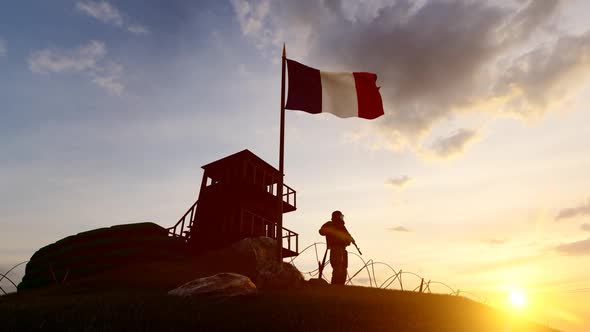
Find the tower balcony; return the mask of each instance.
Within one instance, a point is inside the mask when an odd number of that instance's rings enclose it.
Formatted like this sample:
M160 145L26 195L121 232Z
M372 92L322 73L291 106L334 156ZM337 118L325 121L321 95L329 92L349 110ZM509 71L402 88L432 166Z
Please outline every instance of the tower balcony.
M296 191L288 185L283 184L283 191L282 195L283 207L283 213L291 212L296 210ZM274 197L278 197L278 183L274 183L266 186L266 192Z

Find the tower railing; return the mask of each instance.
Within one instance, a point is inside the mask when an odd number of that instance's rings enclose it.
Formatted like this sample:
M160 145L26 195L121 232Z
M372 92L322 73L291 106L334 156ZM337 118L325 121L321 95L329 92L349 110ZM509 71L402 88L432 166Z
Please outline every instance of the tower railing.
M283 247L298 254L298 234L284 227L283 228L283 238L282 236ZM294 244L295 250L291 250L291 242L293 237L294 239ZM287 244L285 247L285 243Z
M194 225L195 215L198 199L186 212L178 221L175 225L167 229L170 236L176 237L180 237L186 240L190 237L190 228Z
M250 234L255 235L266 236L276 240L277 238L276 223L246 209L242 209L240 220L240 230L243 231L249 228ZM282 229L282 246L283 248L293 252L298 253L298 234L284 227ZM256 233L257 230L261 230L263 232Z
M296 208L296 191L292 188L289 186L285 184L283 184L283 188L282 201ZM278 195L277 188L277 184L266 185L266 192L276 197Z
M282 186L284 187L283 192L283 202L285 202L290 205L296 208L296 191L287 185L285 184Z

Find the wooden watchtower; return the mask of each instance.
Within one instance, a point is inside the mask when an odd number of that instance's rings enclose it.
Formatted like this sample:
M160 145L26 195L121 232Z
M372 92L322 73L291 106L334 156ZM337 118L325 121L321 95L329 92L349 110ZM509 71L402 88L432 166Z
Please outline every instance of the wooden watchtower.
M202 252L227 246L234 242L249 237L267 236L276 240L279 234L277 229L278 211L278 184L280 175L279 171L248 150L244 150L203 166L204 172L200 188L198 201L193 205L170 231L172 235L185 237L191 248L198 252ZM298 255L298 234L283 227L283 257L291 257ZM296 210L296 191L284 184L282 201L284 214Z

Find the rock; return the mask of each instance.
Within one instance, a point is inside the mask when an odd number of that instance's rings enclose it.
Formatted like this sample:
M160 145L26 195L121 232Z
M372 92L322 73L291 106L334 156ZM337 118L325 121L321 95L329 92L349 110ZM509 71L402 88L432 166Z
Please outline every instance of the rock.
M301 273L292 265L284 262L280 263L277 258L276 241L268 237L259 237L255 238L247 238L239 241L228 247L204 253L192 260L192 265L194 270L199 270L200 276L213 275L219 273L235 273L249 277L258 289L267 288L279 288L283 289L288 288L298 287L303 280Z
M323 287L331 285L326 281L327 280L316 278L312 278L307 281L307 286L314 287Z
M304 280L303 276L297 268L291 264L283 262L279 264L277 256L276 241L268 237L258 237L256 238L247 238L232 245L230 249L236 251L238 256L251 261L255 268L255 272L252 277L256 285L260 288L266 288L281 289L292 288L300 286Z
M277 264L271 269L259 271L256 281L259 288L272 289L280 289L295 288L301 286L304 282L303 276L297 268L291 264L283 262L282 265Z
M236 251L238 255L251 260L255 263L255 267L257 271L271 270L276 268L278 264L276 241L268 237L257 237L255 238L246 238L235 243L229 248Z
M25 268L25 274L18 287L19 291L30 289L57 285L95 277L105 273L112 273L118 270L133 265L146 264L158 261L179 261L189 257L188 246L182 239L168 236L168 230L156 224L146 222L141 223L118 225L107 228L100 228L72 235L39 249L30 259Z
M212 276L196 279L186 283L175 289L168 292L169 295L173 295L187 297L198 295L221 296L226 297L233 296L252 295L257 293L256 285L246 276L234 273L221 273Z

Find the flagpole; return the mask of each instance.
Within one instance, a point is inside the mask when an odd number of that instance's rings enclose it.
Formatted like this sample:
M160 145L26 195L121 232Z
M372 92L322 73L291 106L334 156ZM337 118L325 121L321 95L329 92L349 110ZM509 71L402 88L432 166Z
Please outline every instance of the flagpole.
M286 48L284 43L282 54L282 65L281 88L281 103L280 126L279 162L279 179L277 191L278 201L277 239L278 249L278 259L280 263L283 259L282 250L283 245L282 241L283 237L283 194L284 172L284 142L285 120L285 79L286 57Z

